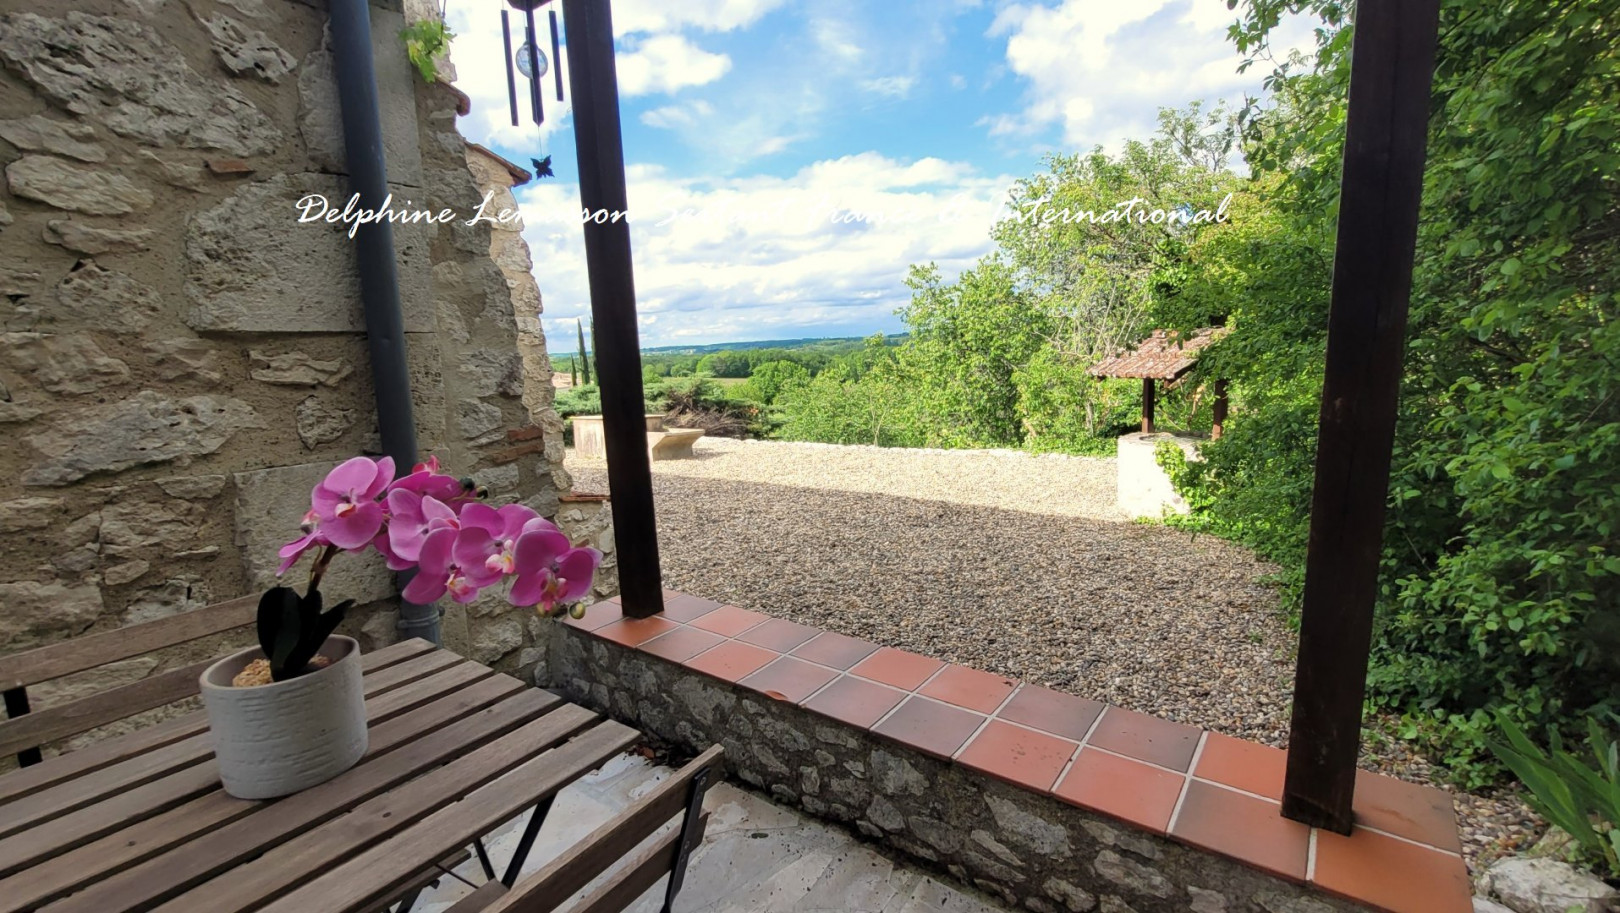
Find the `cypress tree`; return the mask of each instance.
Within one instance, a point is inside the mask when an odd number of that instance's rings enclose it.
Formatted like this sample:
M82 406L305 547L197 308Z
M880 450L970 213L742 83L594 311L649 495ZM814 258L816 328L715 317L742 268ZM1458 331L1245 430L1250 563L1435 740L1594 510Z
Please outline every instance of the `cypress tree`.
M587 353L582 323L576 319L578 355L581 361L583 383L588 386L592 383L592 377L590 360Z
M571 356L570 361L570 388L578 386L577 366L577 362L576 358Z

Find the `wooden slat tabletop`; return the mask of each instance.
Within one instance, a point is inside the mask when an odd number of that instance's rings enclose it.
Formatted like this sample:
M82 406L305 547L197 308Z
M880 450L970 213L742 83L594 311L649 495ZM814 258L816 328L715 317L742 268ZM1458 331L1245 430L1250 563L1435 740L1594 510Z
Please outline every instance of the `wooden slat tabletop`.
M252 801L231 798L220 789L202 713L196 712L0 777L0 913L31 911L250 913L257 911L376 911L418 883L440 862L633 745L636 731L418 639L363 655L369 749L357 766L327 783L278 800Z

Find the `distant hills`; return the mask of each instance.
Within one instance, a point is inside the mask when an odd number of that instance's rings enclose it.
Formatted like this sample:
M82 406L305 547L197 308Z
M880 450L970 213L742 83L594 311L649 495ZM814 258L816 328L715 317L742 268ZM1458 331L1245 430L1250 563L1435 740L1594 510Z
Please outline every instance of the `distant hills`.
M800 349L826 347L839 347L862 342L873 334L865 336L835 337L821 337L775 340L729 342L703 345L674 345L643 348L641 353L649 355L701 355L724 351L776 349ZM885 338L892 343L904 339L909 334L886 334ZM550 352L552 358L567 357L578 353L562 351Z

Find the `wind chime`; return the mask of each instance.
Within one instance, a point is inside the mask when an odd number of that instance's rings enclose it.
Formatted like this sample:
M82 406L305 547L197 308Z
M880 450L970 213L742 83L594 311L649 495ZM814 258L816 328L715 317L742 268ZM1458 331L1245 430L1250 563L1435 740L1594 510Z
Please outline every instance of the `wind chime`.
M556 98L560 102L564 100L562 76L559 55L560 47L557 13L555 9L548 10L551 52L549 58L539 47L535 12L552 0L506 0L508 5L525 14L525 41L514 55L509 14L504 8L501 12L507 82L509 93L511 120L513 126L520 126L519 97L516 78L519 73L528 80L528 94L533 122L537 125L544 124L542 81L549 71L554 74Z

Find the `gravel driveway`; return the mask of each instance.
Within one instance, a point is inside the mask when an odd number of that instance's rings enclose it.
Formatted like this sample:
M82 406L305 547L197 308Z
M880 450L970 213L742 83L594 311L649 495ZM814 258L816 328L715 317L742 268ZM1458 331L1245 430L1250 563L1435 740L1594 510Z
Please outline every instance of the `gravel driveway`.
M1277 610L1277 594L1261 582L1273 569L1246 549L1222 540L1128 520L1116 509L1114 460L994 451L908 450L705 438L695 446L695 460L655 462L654 482L665 585L679 590L1271 745L1285 745L1296 638ZM1516 800L1458 795L1470 861L1488 844L1524 830L1528 819ZM1428 767L1395 746L1365 749L1364 765L1428 783ZM604 467L569 456L579 490L607 491Z

